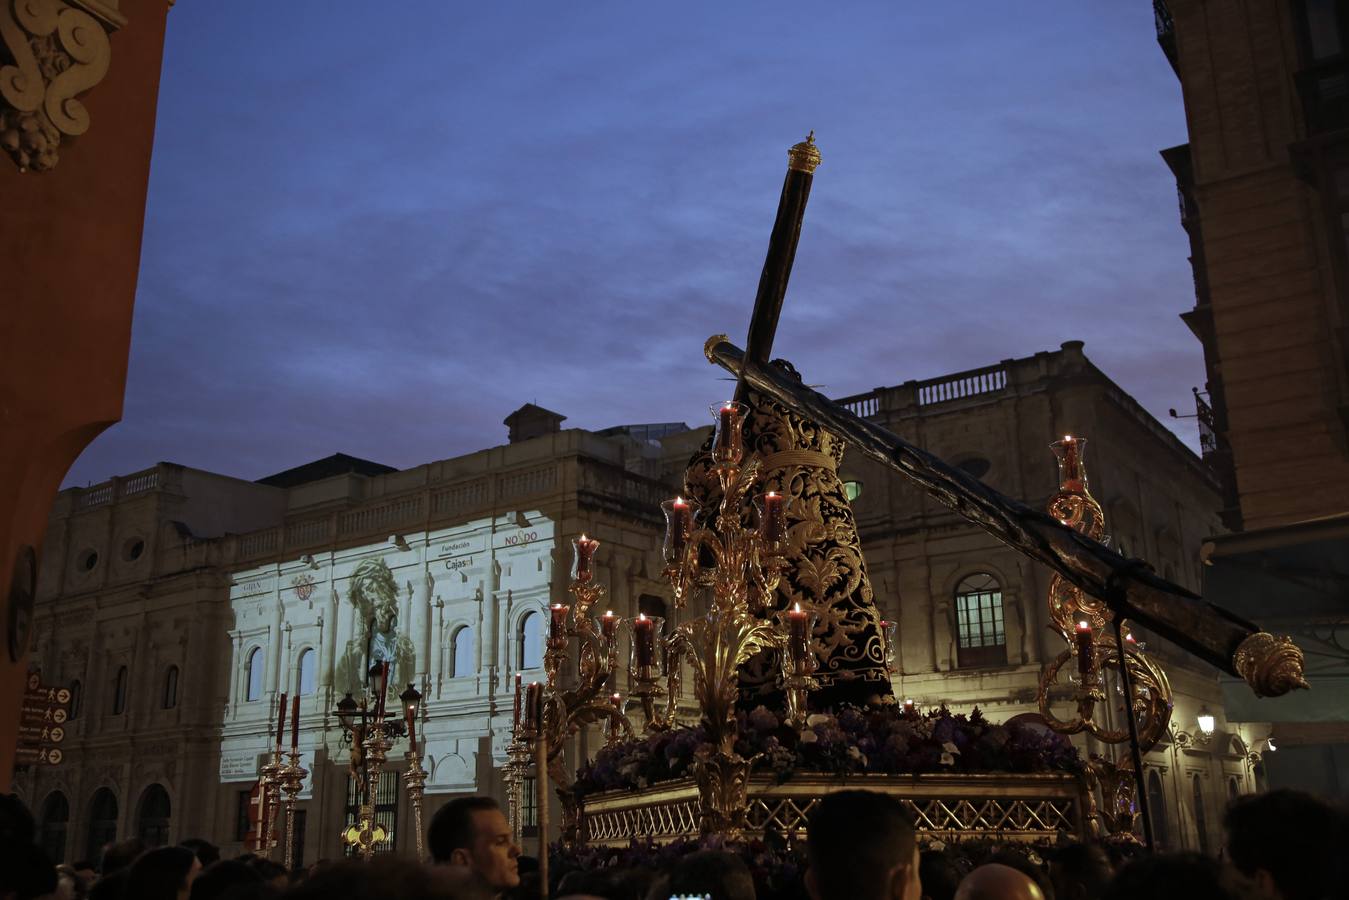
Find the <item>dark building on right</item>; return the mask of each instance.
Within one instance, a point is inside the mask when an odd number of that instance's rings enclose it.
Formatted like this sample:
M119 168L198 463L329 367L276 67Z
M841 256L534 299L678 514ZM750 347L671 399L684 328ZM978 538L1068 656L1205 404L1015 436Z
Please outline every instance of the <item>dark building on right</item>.
M1204 459L1216 472L1223 491L1222 519L1232 533L1213 537L1203 545L1205 598L1256 620L1268 630L1292 633L1306 653L1312 691L1258 701L1234 683L1226 695L1229 720L1274 721L1272 743L1259 758L1272 786L1300 787L1326 794L1349 794L1349 352L1349 3L1336 0L1155 0L1158 41L1182 85L1189 143L1161 151L1177 179L1182 225L1188 235L1196 305L1181 316L1202 344L1208 383L1195 393Z

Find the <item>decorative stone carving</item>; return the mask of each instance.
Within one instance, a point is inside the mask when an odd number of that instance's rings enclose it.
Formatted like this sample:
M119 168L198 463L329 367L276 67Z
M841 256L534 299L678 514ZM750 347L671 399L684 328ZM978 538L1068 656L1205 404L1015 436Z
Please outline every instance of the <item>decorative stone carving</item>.
M125 23L113 0L0 0L0 146L21 170L47 171L56 166L62 140L83 134L90 126L90 113L77 97L97 85L110 67L109 33Z

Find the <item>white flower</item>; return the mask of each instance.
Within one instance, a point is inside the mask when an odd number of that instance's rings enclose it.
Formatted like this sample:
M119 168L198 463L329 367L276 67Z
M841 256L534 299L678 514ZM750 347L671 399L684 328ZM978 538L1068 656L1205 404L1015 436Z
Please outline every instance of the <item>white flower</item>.
M955 758L950 752L943 752L940 759L940 764L949 766L954 764Z
M959 755L961 751L959 749L953 742L948 741L943 743L942 747L946 754L952 754Z
M947 845L943 842L939 840L931 840L928 845L928 849L940 852L945 851Z
M807 726L812 727L823 724L827 724L831 721L832 717L826 714L816 713L808 716L806 720Z
M812 743L818 741L818 736L811 728L805 728L800 735L800 743Z

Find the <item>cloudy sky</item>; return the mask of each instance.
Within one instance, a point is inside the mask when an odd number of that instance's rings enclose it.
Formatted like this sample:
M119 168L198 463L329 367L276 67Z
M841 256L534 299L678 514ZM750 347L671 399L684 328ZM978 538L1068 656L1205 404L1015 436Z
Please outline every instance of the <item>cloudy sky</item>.
M775 350L834 397L969 368L1083 339L1093 361L1192 444L1193 424L1165 419L1203 379L1200 347L1176 316L1194 302L1172 178L1156 151L1186 141L1179 84L1155 43L1151 7L1145 0L885 2L474 3L446 0L377 4L347 0L181 0L170 12L124 420L91 443L66 480L80 486L165 460L251 479L339 451L403 468L505 442L504 416L527 401L559 411L577 428L674 419L698 424L728 389L700 352L707 335L725 331L742 344L790 146L814 128L825 161L817 174Z

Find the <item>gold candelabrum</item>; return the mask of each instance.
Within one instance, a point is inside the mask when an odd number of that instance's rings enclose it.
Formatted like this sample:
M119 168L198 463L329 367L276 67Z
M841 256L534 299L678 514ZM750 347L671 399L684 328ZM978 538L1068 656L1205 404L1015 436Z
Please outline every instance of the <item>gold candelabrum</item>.
M372 859L380 846L391 838L389 831L375 819L375 800L381 774L385 768L396 738L406 736L410 745L404 756L408 766L402 777L414 814L415 842L418 860L424 857L422 818L422 802L427 774L422 765L422 755L417 746L416 727L422 696L411 682L398 698L403 704L403 717L386 715L385 706L388 689L389 662L377 661L371 669L371 680L377 680L378 688L372 697L368 687L359 702L349 693L337 704L336 714L345 736L350 743L349 778L356 783L360 802L355 822L342 831L343 842L365 860Z
M289 753L289 764L283 767L278 774L281 789L285 794L285 825L286 829L284 859L284 865L289 872L294 866L295 809L298 796L309 773L300 763L301 754L294 745Z
M271 759L260 768L261 809L258 830L256 853L264 858L270 859L271 852L278 844L275 832L275 819L280 807L280 795L283 782L282 774L287 767L283 764L280 737L278 736L277 743ZM283 694L280 701L283 706L286 699Z
M1133 743L1139 754L1149 751L1167 731L1174 700L1166 673L1150 658L1104 602L1054 573L1047 595L1051 625L1069 644L1043 671L1037 694L1038 708L1051 730L1068 735L1085 732L1106 744ZM1105 539L1105 517L1099 504L1090 494L1083 456L1086 440L1069 435L1050 445L1058 461L1060 486L1047 504L1048 513L1096 542ZM1105 813L1098 820L1110 828L1132 830L1136 816L1122 812L1133 807L1137 789L1136 777L1103 762L1088 767L1089 781L1102 792ZM1070 661L1076 661L1073 694L1075 710L1071 718L1063 719L1053 712L1054 687ZM1110 723L1112 709L1123 724Z
M770 607L787 562L780 553L786 536L785 497L772 491L755 498L758 528L744 527L746 500L761 467L757 457L745 458L743 431L747 410L743 404L728 401L713 408L715 425L711 449L713 473L720 483L721 497L714 522L695 525L696 512L683 497L662 504L668 522L663 550L676 609L682 609L695 589L711 589L708 612L678 625L665 643L668 672L677 674L681 660L687 657L708 743L696 755L693 771L700 793L700 830L705 834L721 834L733 840L742 836L747 823L747 780L752 761L735 753L738 670L756 654L768 649L782 651L782 672L791 716L798 726L805 723L807 693L816 688L814 656L810 645L816 613L799 608L779 613L777 625L761 618ZM634 680L644 683L648 675L634 651ZM669 721L655 719L644 705L649 727L668 727Z

